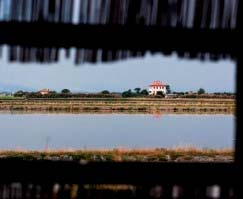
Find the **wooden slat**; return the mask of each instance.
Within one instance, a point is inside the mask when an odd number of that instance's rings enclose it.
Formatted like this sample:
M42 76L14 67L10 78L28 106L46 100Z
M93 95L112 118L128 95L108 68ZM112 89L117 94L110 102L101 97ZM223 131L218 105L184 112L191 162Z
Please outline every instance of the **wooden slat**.
M107 184L154 184L159 183L163 184L205 185L218 183L228 185L233 185L237 184L237 175L239 172L239 168L235 164L223 163L144 163L128 162L116 163L102 162L90 163L82 165L74 162L52 161L33 161L11 160L0 160L0 182L35 182L39 183L44 182L48 179L48 182L71 183L85 183L98 184L102 183Z
M171 28L155 27L133 26L104 26L78 25L74 26L70 24L38 23L13 23L0 22L0 44L28 46L43 47L63 47L67 48L72 47L93 49L97 49L99 48L113 50L128 49L136 51L140 51L149 50L153 52L159 52L170 53L174 51L181 53L189 52L193 55L199 52L206 53L211 53L217 56L224 54L228 54L234 56L236 53L237 45L239 45L238 39L240 38L237 32L232 30L189 29Z

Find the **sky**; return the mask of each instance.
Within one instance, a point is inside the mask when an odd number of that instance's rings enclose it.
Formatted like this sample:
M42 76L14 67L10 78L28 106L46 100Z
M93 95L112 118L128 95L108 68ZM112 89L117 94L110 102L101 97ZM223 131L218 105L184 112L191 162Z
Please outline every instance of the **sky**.
M63 58L58 63L52 64L32 64L8 63L6 59L6 54L7 50L5 46L3 50L3 55L0 61L0 91L9 91L13 92L19 90L37 91L43 88L48 88L52 90L59 91L65 88L69 89L74 92L98 92L103 90L107 90L115 92L120 92L138 87L143 89L147 89L149 84L155 80L160 80L165 84L169 84L172 91L196 91L200 88L204 88L208 92L235 92L235 66L234 62L227 60L216 62L205 61L201 62L197 60L180 59L176 55L170 56L164 56L160 54L153 55L149 54L142 58L134 58L123 61L108 63L73 65L73 56L67 60ZM71 54L74 55L74 50ZM61 58L63 53L61 51Z

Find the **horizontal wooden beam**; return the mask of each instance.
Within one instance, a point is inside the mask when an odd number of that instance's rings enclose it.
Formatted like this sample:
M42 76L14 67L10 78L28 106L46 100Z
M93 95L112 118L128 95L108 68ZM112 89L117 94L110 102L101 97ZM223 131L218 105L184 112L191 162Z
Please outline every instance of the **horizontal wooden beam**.
M175 51L179 54L190 53L190 56L196 55L198 52L205 53L210 53L216 56L224 54L228 54L232 56L236 54L237 45L239 45L239 36L237 32L233 30L213 29L194 29L172 28L165 28L158 26L148 27L136 25L137 26L116 26L112 25L106 26L61 24L53 23L35 23L13 22L0 22L0 44L5 44L14 46L18 45L32 47L45 47L68 48L72 47L94 49L123 50L145 51L148 50L156 52L162 52L165 54Z
M218 184L233 185L237 184L237 175L240 170L235 164L225 163L150 163L122 162L118 163L101 162L82 164L74 162L54 161L34 161L12 160L0 160L0 183L15 182L29 182L44 183L48 178L48 182L91 184L154 184L158 183L165 184L180 184L203 185Z

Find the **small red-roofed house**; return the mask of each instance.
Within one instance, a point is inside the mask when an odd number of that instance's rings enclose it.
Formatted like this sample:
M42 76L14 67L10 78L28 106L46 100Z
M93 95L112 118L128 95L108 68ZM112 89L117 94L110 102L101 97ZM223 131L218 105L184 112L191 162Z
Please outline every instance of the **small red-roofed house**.
M149 86L149 95L157 95L158 92L162 92L165 96L167 93L166 85L164 84L160 81L156 81L152 82Z
M38 92L42 95L46 95L50 93L50 90L48 89L43 89L39 91Z

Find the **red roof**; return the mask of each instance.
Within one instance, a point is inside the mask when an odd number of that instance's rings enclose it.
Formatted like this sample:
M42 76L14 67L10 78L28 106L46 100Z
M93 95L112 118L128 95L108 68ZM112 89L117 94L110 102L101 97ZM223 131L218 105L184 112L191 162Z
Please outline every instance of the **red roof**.
M156 86L160 86L165 87L165 85L160 81L156 81L152 82L149 86L151 87Z
M49 92L51 90L47 89L43 89L38 92Z

